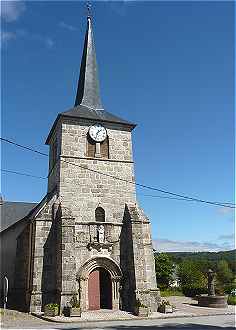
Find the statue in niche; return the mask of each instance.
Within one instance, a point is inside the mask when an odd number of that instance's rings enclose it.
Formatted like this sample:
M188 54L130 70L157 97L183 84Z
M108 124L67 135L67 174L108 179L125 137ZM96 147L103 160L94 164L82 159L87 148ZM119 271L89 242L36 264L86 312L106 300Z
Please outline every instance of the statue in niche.
M103 225L99 225L98 228L98 242L100 243L104 243L105 241L105 232L104 227Z

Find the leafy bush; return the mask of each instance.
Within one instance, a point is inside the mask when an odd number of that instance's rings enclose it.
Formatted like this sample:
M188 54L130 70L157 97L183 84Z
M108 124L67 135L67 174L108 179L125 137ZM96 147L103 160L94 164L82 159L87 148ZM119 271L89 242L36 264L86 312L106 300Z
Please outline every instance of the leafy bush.
M231 291L236 288L236 281L234 278L233 272L231 270L226 260L221 260L217 263L216 272L216 293L219 294L223 294L225 293L230 294Z
M162 300L159 306L159 307L167 305L170 306L172 306L170 302L167 300Z
M224 289L225 293L230 294L235 288L236 290L236 286L235 282L231 282L233 283L226 284Z
M166 313L167 306L168 308L169 306L169 311L170 309L173 313L173 308L174 310L175 306L171 304L168 300L162 300L159 306L158 307L158 311L162 313Z
M71 301L70 299L70 304L72 308L80 308L80 305L77 298L77 294L75 292L72 296Z
M225 291L229 291L233 289L232 287L233 285L233 274L226 260L220 260L217 264L217 271L216 269L217 275L216 277L217 281L217 286L221 288L224 288Z
M233 274L226 260L220 260L217 264L217 280L221 283L230 283L233 279Z
M172 288L168 288L170 289L161 290L161 295L162 297L177 296L182 296L184 295L182 291L180 289Z
M183 287L182 288L183 294L188 297L194 297L201 294L205 294L207 293L207 289L202 287L193 287L185 286Z
M184 295L192 297L203 293L207 293L207 278L199 268L198 264L194 261L190 259L189 260L185 260L181 263L178 266L177 272L179 278L180 286Z
M55 303L50 303L44 306L47 308L53 310L59 308L59 305Z
M227 304L228 303L230 305L236 305L236 296L229 295L228 298Z
M136 301L136 307L140 307L145 308L148 307L142 303L141 302L138 298Z
M159 288L164 289L168 288L173 280L173 273L174 267L173 263L167 254L163 253L160 253L155 256L155 264L156 274L157 284Z
M225 293L225 291L223 287L219 285L217 285L215 289L216 296L217 295L224 295Z

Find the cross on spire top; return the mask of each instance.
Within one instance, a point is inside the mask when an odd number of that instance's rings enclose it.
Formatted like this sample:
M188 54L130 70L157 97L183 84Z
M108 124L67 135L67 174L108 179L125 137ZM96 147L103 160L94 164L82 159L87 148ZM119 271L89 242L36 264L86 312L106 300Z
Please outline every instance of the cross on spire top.
M90 18L91 18L91 10L92 6L90 1L87 1L86 5L87 9L87 17Z
M82 105L94 110L103 110L103 108L100 97L99 81L98 76L98 71L96 57L95 46L93 36L91 14L91 6L89 2L86 3L88 12L87 21L87 28L85 36L83 53L81 62L80 73L75 104L75 106Z

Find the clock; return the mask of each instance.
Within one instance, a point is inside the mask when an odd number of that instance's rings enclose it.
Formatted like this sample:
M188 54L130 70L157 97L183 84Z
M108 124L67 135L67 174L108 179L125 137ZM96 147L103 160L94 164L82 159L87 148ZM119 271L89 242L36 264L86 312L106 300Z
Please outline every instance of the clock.
M94 124L95 125L90 126L89 130L89 134L92 139L97 142L102 142L106 139L107 135L107 133L105 127L98 123Z

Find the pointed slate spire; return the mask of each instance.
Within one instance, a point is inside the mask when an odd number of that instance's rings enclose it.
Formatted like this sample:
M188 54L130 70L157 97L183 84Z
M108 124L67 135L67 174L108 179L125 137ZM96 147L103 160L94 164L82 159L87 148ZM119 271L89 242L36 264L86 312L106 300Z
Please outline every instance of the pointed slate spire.
M87 21L87 28L85 37L83 53L81 62L79 79L76 98L75 102L75 106L83 105L93 110L103 110L100 97L100 93L98 75L98 71L96 57L95 47L93 37L91 18L88 14Z

